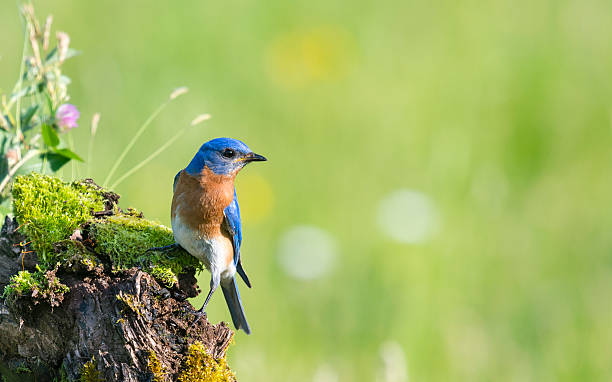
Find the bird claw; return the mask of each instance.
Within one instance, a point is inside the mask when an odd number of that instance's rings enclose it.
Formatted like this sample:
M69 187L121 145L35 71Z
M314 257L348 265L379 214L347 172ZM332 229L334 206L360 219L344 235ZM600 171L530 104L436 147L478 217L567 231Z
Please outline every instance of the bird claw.
M207 317L207 313L204 311L204 307L199 310L194 312L193 314L196 318L191 325L191 326L193 329L202 317Z

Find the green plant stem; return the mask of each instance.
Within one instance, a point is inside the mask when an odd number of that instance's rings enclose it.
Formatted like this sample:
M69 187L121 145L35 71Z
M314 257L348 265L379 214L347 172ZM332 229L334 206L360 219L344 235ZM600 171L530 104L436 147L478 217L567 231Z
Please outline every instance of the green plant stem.
M132 139L128 144L112 167L103 184L105 188L109 181L127 154L131 149L146 129L150 124L168 105L173 99L169 99L159 106L149 117L139 129L135 135Z
M76 179L75 176L77 177L79 176L78 169L75 164L75 160L71 160L71 180L73 181ZM70 150L74 151L74 141L72 135L68 135L68 142Z
M186 128L184 128L172 137L172 138L142 161L124 174L116 181L113 184L110 188L114 189L124 180L130 176L156 157L160 154L165 150L185 132Z
M95 134L90 134L90 137L88 147L88 151L86 169L86 175L84 176L92 176L90 172L91 167L91 163L93 156L93 151Z
M18 81L16 85L16 92L21 92L23 84L23 79L25 67L25 54L27 47L28 37L28 26L27 21L25 25L24 37L24 41L22 50L22 54ZM16 102L16 114L15 118L16 134L17 140L21 135L21 96L18 96Z
M47 155L44 155L41 164L41 168L40 170L41 174L45 175L46 174L47 160Z

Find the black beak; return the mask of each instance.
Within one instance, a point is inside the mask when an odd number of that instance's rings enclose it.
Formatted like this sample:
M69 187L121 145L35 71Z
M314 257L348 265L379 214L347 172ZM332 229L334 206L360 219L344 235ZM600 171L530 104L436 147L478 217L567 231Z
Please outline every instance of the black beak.
M261 161L267 161L267 157L266 159L264 156L257 154L253 152L249 152L245 157L244 161L248 163L250 162Z

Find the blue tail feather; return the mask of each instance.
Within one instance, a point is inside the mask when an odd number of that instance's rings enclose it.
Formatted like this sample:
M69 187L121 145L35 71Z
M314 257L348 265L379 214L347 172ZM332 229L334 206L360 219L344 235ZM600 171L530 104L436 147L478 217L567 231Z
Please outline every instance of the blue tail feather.
M221 285L223 293L231 315L233 322L234 326L238 329L242 329L246 333L250 335L251 331L245 315L243 305L242 307L240 296L237 288L236 279L232 277L232 280L226 283L222 282Z
M237 271L237 272L241 277L245 283L249 288L251 288L251 284L250 281L243 268L240 260L239 260L236 267Z

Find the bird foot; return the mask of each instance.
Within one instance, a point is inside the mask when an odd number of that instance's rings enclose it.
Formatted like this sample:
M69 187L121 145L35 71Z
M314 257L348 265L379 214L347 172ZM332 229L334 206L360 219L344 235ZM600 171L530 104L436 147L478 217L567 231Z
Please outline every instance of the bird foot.
M207 313L204 311L204 307L201 308L201 309L193 313L193 314L196 318L195 319L191 325L191 328L195 328L196 325L202 317L207 317Z

